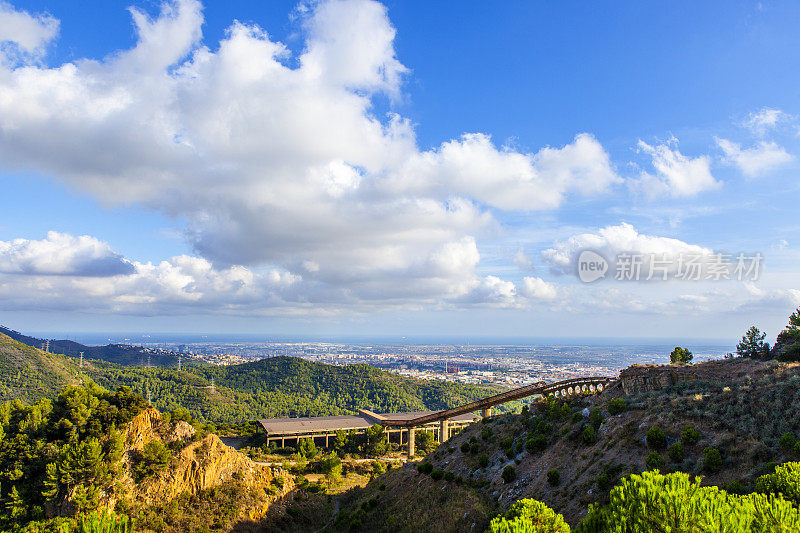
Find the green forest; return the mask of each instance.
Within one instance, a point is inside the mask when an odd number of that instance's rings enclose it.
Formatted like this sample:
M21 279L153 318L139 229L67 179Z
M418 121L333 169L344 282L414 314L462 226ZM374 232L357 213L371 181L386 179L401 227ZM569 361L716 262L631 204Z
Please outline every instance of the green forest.
M98 360L87 360L81 369L76 358L45 353L0 334L0 401L18 399L31 403L47 397L55 397L64 385L81 383L87 378L110 390L125 386L145 397L151 396L153 406L163 411L171 411L179 407L187 408L195 419L218 424L240 424L257 418L278 417L317 416L354 413L360 408L381 412L396 412L445 409L493 394L498 391L490 387L418 380L400 376L365 365L333 366L292 357L277 357L233 366L187 365L180 372L173 368L157 367L128 367ZM518 408L518 403L506 404L507 409Z

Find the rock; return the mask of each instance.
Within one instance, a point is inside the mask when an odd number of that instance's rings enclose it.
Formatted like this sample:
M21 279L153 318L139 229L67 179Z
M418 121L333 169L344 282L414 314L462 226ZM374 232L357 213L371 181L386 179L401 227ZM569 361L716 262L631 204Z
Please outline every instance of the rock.
M582 410L581 413L584 418L589 418L590 414L588 407Z
M184 421L179 421L165 439L166 442L182 441L186 442L190 441L197 431L191 425Z

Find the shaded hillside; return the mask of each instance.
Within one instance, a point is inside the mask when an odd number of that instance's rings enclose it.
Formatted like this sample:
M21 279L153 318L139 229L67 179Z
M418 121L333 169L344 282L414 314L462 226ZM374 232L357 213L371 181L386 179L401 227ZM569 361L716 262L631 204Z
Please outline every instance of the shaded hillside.
M734 493L752 492L756 479L778 463L800 459L800 446L795 442L800 433L800 365L739 359L679 367L679 380L671 384L665 377L677 367L641 367L629 373L628 396L619 385L601 394L567 402L538 403L528 414L496 416L470 426L424 459L431 465L426 474L407 468L385 474L358 493L346 504L337 529L346 530L354 518L367 530L390 531L433 531L429 524L438 524L436 531L483 531L494 512L502 511L521 498L533 498L547 504L574 525L586 515L589 504L607 502L609 490L625 475L658 468L663 472L679 471L704 476L704 484L722 486ZM459 501L480 500L461 510L460 515L445 504L450 494ZM400 514L406 502L411 502L419 513ZM443 503L425 507L424 501Z
M48 354L17 341L5 335L0 334L0 401L20 399L27 403L31 403L45 397L54 397L66 384L76 384L80 382L76 366L64 357L52 354Z
M151 364L158 366L174 366L178 360L173 354L157 349L151 349L122 344L110 344L99 346L89 346L69 340L50 340L49 349L51 353L61 354L78 358L80 352L84 352L84 358L97 359L128 366L141 365L148 360L148 355ZM25 335L0 325L0 333L34 348L41 348L47 340Z

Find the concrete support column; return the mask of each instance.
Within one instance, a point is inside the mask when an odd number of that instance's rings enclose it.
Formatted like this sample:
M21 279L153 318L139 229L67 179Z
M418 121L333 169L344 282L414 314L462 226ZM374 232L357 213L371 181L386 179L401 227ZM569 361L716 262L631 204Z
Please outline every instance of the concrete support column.
M492 417L492 409L490 408L485 408L487 409L483 409L481 413L482 418Z
M283 438L281 438L281 448L284 448L285 446L285 439Z
M445 419L440 421L439 435L440 437L440 444L443 443L449 439L449 434L448 421L449 420Z
M411 459L415 454L415 428L408 428L408 458Z

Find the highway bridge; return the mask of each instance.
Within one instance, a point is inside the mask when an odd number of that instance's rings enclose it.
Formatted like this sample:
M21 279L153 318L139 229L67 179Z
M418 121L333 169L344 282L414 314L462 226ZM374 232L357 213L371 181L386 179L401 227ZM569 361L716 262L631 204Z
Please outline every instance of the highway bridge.
M583 377L551 383L540 382L501 393L454 408L422 415L418 417L402 419L388 418L380 421L385 427L408 428L408 454L410 458L414 455L414 432L413 428L439 421L440 425L439 431L441 442L445 441L449 435L448 420L471 412L480 411L483 417L491 416L491 408L504 403L534 395L565 397L588 394L595 394L605 389L613 379L609 377Z
M359 410L359 415L350 415L327 417L266 419L258 421L266 433L268 442L278 442L283 447L287 440L296 442L303 438L322 439L325 446L336 431L364 431L372 425L378 423L386 427L387 439L398 438L401 445L407 444L409 457L414 456L415 446L415 430L426 430L435 431L438 424L438 441L443 442L449 438L451 429L461 429L478 418L470 414L479 411L482 417L491 416L492 407L508 402L535 395L562 397L570 397L597 393L605 389L615 379L608 377L584 377L549 383L543 381L501 393L450 409L439 411L415 413L389 413L381 414L363 409Z

